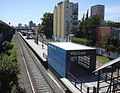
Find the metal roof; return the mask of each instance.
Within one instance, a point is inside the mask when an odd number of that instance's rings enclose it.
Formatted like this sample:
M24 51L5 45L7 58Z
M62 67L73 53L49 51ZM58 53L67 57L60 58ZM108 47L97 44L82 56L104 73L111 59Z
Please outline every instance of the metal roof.
M5 25L10 26L4 22L1 20L0 19L0 24L1 24Z
M105 64L99 68L94 71L95 72L96 72L105 68L109 66L114 65L120 62L120 57L117 58ZM118 66L119 66L119 65L118 64Z
M7 29L5 28L14 29L14 27L12 27L6 23L1 20L0 21L0 27L4 28Z
M65 50L92 50L90 49L95 50L95 48L94 48L83 45L78 44L70 42L48 42L53 45L61 48Z

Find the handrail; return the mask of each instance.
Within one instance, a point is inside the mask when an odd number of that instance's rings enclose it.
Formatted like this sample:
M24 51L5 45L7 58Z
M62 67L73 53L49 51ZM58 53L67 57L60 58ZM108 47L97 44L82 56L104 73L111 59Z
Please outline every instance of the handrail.
M72 75L71 73L67 73L67 77L70 81L78 90L80 90L81 92L84 93L84 92L89 93L90 91L93 91L93 93L95 93L96 90L96 87L89 87L88 86L84 84L84 82L82 82L76 78L75 76ZM83 91L85 91L83 92ZM73 81L73 82L72 82Z

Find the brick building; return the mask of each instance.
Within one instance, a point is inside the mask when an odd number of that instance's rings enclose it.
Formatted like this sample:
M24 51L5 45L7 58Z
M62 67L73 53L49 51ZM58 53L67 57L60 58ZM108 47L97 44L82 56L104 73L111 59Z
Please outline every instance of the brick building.
M96 44L99 44L106 35L111 35L111 27L98 27L97 30L97 37Z

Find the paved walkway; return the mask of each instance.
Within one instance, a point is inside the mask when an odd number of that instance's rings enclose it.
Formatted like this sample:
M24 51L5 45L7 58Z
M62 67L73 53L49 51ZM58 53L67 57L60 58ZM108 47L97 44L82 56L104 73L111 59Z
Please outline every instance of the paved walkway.
M27 37L25 36L20 35L26 40L26 41L34 50L42 59L43 61L47 61L47 45L46 45L39 41L37 45L34 40L35 39L27 39Z

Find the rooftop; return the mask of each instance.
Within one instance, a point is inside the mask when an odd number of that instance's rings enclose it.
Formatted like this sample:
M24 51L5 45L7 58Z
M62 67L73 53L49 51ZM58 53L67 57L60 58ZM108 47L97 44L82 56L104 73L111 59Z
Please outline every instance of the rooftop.
M10 26L4 22L1 20L0 19L0 24Z
M103 6L102 7L106 5L102 5L98 4L91 7Z
M65 50L91 50L91 49L95 50L95 48L90 47L83 45L78 44L69 42L48 42L51 44L61 48Z

